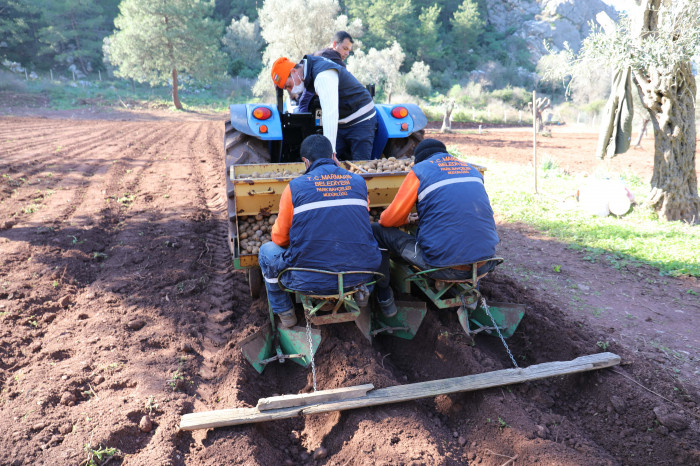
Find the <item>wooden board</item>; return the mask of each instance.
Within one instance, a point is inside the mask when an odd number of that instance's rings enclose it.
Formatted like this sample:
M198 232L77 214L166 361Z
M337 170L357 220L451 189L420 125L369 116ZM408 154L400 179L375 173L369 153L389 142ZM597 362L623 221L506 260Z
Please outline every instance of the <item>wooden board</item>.
M318 391L313 393L293 394L259 399L256 408L260 411L265 411L269 410L296 406L316 404L325 402L343 400L343 399L363 397L375 387L371 384Z
M261 411L256 408L241 408L186 414L181 419L180 430L190 430L237 425L289 418L304 415L359 408L406 401L435 396L443 394L472 391L530 381L556 376L566 375L610 367L620 363L620 356L607 352L579 357L571 361L551 362L534 365L526 368L508 369L453 378L388 387L371 391L361 397Z

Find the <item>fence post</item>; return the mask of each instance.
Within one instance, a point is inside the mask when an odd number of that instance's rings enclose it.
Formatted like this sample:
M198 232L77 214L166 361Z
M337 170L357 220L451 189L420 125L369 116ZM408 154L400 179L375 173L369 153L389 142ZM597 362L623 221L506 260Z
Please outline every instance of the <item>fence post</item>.
M28 74L26 68L24 69L25 73L25 80L29 81L28 80Z
M76 71L72 70L73 81L75 81L75 72Z
M53 73L51 68L50 70L50 74L51 80L52 82L54 78L53 77Z
M98 72L99 80L102 81L101 76L101 72L99 69Z
M534 191L536 195L538 193L537 180L537 153L536 149L537 133L537 104L536 91L533 90L532 98L533 106L532 104L533 110L533 153L534 175Z

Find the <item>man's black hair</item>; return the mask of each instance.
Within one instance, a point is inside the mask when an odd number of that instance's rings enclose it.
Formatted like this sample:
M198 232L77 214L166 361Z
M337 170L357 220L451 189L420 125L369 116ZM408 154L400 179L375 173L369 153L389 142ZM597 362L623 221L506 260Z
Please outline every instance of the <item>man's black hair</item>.
M429 138L422 141L417 145L414 151L414 163L416 164L421 162L427 159L436 153L440 152L447 153L446 145L440 141L435 139Z
M300 156L307 159L312 163L317 160L323 158L331 158L333 151L330 140L325 136L318 134L314 134L305 138L302 143L300 149Z
M333 37L333 42L335 42L339 44L343 42L346 38L347 39L351 42L349 43L354 43L354 42L350 34L345 31L337 31Z

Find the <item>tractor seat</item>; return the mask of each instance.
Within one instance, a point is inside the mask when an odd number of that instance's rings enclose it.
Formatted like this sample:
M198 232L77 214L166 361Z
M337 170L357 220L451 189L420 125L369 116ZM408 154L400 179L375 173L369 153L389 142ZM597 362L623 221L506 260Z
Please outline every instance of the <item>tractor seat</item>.
M449 283L470 283L472 285L492 271L505 260L499 257L493 257L488 259L470 264L447 267L442 267L422 270L414 265L412 268L418 271L412 276L424 276L440 282ZM444 271L455 271L464 271L464 277L456 277L444 274ZM472 272L468 277L467 272Z
M317 325L354 321L361 315L361 309L367 306L369 298L369 291L367 287L372 285L384 275L377 272L369 271L354 271L336 272L305 268L291 267L282 271L278 276L278 283L284 291L296 293L304 307L308 322ZM335 291L322 290L313 292L306 290L286 286L283 282L283 276L291 271L298 272L311 272L319 274L334 275L337 281L337 287ZM351 285L345 286L346 281L351 281Z
M278 276L278 282L280 286L284 291L297 293L311 298L323 300L333 300L342 299L350 296L356 292L362 285L369 286L373 285L382 275L380 273L372 271L351 271L335 272L326 270L294 267L290 267L283 270ZM283 279L285 275L292 272L306 272L319 274L332 275L336 276L336 284L335 288L308 290L301 286L288 286Z

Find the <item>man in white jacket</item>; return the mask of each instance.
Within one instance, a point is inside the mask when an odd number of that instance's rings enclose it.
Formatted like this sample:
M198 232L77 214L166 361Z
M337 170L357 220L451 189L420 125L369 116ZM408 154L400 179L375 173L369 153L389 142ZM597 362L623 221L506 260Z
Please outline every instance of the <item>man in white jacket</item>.
M373 144L377 126L377 119L373 100L368 90L350 73L343 67L323 57L307 55L297 64L283 56L274 62L271 73L272 80L279 88L287 90L293 99L299 98L305 89L318 94L321 105L323 133L331 142L335 153L339 159L350 160L366 160L371 158Z

